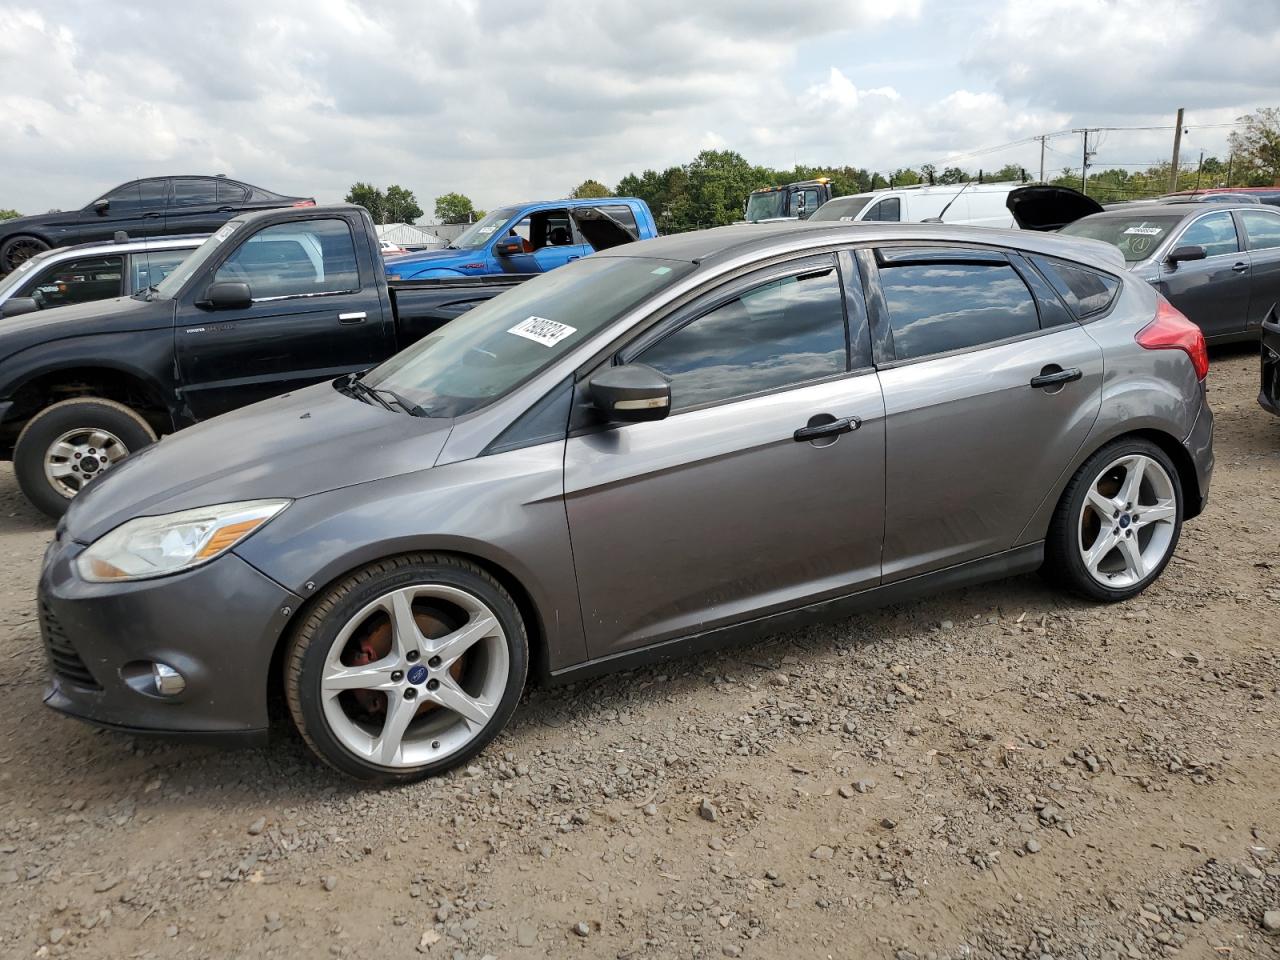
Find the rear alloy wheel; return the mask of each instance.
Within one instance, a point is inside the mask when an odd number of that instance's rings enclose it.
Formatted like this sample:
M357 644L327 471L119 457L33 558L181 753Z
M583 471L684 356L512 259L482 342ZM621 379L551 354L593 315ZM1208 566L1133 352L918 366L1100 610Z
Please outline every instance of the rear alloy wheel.
M14 469L20 487L29 500L44 513L55 518L64 513L71 500L89 483L109 471L129 454L155 442L156 435L146 420L133 410L116 401L83 396L53 404L33 417L20 433L14 448Z
M1046 547L1046 565L1070 587L1095 599L1110 601L1126 599L1142 591L1159 575L1170 560L1181 533L1182 493L1177 471L1162 450L1143 439L1114 442L1090 458L1069 485L1058 508Z
M310 746L332 766L359 779L384 782L414 780L453 768L478 753L506 724L522 691L527 665L527 642L523 623L508 593L481 569L454 557L423 555L384 561L356 574L324 596L296 635L286 661L285 692L296 724Z
M32 257L50 248L49 244L36 237L23 235L11 238L0 245L0 274L7 273L15 269Z

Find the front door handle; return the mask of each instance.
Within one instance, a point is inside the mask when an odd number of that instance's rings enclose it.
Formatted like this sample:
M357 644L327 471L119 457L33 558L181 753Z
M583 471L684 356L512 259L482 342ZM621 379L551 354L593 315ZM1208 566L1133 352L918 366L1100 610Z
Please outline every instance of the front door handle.
M161 214L157 212L148 212L143 215L145 219L159 219L161 216Z
M830 436L836 436L856 430L861 426L862 420L857 417L838 418L825 423L813 424L812 420L809 426L796 429L792 438L799 443Z
M1244 262L1236 262L1231 268L1232 272L1237 273L1245 273L1248 269L1248 264Z
M367 316L367 312L361 311L359 312L343 313L338 315L338 319L341 324L358 324L364 322Z
M230 213L235 212L235 208L229 205L225 205L217 208L217 212Z
M1081 379L1084 373L1078 368L1068 368L1066 369L1058 369L1052 372L1043 372L1030 380L1030 386L1037 389L1061 385ZM1045 367L1046 371L1051 370L1051 367Z
M578 259L581 257L578 255L572 255L567 258L567 262L569 261L573 261Z

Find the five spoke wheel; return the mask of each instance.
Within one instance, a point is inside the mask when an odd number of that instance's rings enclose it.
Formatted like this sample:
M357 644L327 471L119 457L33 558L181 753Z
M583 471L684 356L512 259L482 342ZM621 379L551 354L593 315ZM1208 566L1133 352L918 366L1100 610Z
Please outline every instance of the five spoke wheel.
M1178 503L1174 483L1169 471L1156 458L1140 453L1132 453L1113 459L1098 473L1086 491L1078 522L1078 548L1085 570L1100 585L1111 588L1128 588L1141 583L1166 560L1173 546L1178 515Z

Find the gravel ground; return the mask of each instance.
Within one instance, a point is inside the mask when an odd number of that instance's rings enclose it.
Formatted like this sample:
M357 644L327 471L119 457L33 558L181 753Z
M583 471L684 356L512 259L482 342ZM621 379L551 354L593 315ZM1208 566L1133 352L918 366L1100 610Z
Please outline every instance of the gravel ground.
M407 788L363 793L316 764L289 735L267 750L232 752L130 739L52 715L39 702L43 671L32 591L50 526L22 503L7 467L0 475L0 804L0 956L145 957L728 957L1015 958L1280 957L1280 423L1255 406L1257 354L1244 348L1216 353L1210 388L1217 415L1217 470L1209 510L1186 528L1176 558L1160 581L1136 601L1108 608L1062 597L1032 576L945 594L730 651L526 696L513 727L464 773Z

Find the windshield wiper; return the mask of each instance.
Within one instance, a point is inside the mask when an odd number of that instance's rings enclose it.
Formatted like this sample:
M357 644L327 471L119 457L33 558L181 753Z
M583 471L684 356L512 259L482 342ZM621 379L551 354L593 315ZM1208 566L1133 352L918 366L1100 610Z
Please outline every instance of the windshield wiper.
M365 383L360 379L358 374L351 374L348 378L345 385L353 394L372 399L385 409L392 410L397 406L410 415L417 417L425 416L426 412L419 406L413 403L392 390L384 388L375 388ZM387 401L388 396L394 403Z

